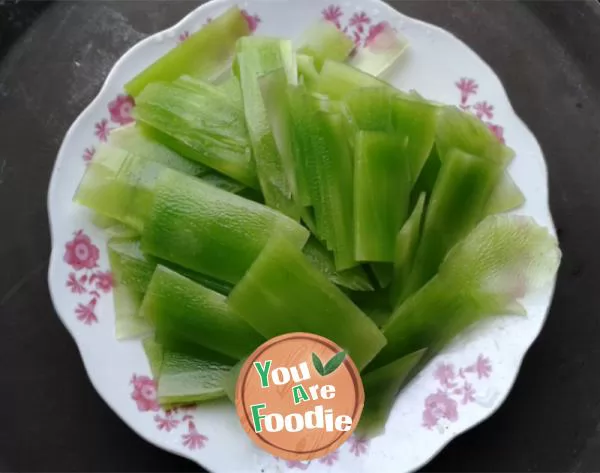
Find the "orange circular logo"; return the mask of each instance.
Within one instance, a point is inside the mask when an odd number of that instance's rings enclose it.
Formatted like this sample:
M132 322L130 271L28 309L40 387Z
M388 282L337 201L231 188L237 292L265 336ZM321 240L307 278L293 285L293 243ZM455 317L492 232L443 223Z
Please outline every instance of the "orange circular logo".
M250 355L241 369L236 387L236 408L243 427L255 443L273 455L288 460L309 460L321 457L335 450L349 438L358 423L364 404L364 391L359 372L350 358L338 345L323 337L308 333L292 333L276 337L263 344Z

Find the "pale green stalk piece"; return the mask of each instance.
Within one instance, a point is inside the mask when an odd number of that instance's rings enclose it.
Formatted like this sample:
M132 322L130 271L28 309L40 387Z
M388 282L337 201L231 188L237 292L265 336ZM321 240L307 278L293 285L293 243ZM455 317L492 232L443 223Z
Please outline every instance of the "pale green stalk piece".
M354 151L354 255L357 261L378 262L393 262L396 236L408 216L411 179L408 157L405 153L407 140L389 133L360 131L357 136Z
M341 62L345 61L350 54L354 49L354 44L351 38L337 28L331 22L325 21L319 21L304 32L300 41L301 46L297 49L299 54L311 56L314 58L316 69L320 70L323 64L327 60Z
M235 284L240 280L260 253L271 236L275 234L282 234L298 249L302 248L310 233L298 223L273 209L214 187L194 178L166 169L160 177L151 211L145 223L141 241L143 251L175 264L229 283Z
M397 398L398 393L412 371L422 358L427 349L421 349L368 373L362 377L365 394L365 402L362 414L355 434L365 437L371 437L383 433L386 422Z
M302 253L284 238L277 237L270 240L244 277L236 286L228 298L229 306L242 317L260 333L267 338L291 332L310 332L329 338L349 353L358 368L362 369L387 342L377 327L349 298L306 259Z
M439 266L448 251L471 231L481 219L484 208L494 188L498 183L504 168L494 161L465 153L457 149L453 149L442 163L426 212L421 238L416 253L414 264L408 280L403 287L398 301L402 302L419 289L438 272Z
M154 187L159 174L166 168L162 165L139 157L124 150L115 148L108 145L103 145L98 148L93 161L89 165L79 185L74 198L75 202L90 208L106 217L114 219L140 232L143 228L145 219L153 201L154 195Z
M385 75L399 59L408 47L409 43L407 39L402 35L394 30L388 23L382 23L382 30L369 40L365 47L357 49L355 54L349 61L350 65L364 72L372 75L378 77Z
M311 237L303 248L303 252L306 258L318 269L327 276L330 281L339 286L356 291L373 291L374 289L366 273L363 268L359 266L343 271L336 270L333 254L329 251L315 238Z
M297 60L299 78L299 82L305 86L309 89L313 89L315 88L320 76L316 68L315 63L314 57L302 54L297 54L296 58Z
M178 404L187 404L208 401L224 397L226 393L222 386L224 379L232 368L233 361L208 350L202 357L197 353L193 356L178 352L165 350L160 373L157 393L160 403L169 405Z
M167 82L173 81L183 75L189 75L211 81L219 76L230 66L236 43L239 38L250 34L250 28L242 12L238 7L234 6L190 36L145 69L125 85L125 89L128 94L136 97L148 84L162 81Z
M250 144L243 111L214 85L200 82L194 83L190 79L180 80L173 83L150 83L137 98L133 114L138 122L144 126L144 133L184 157L202 164L250 187L258 186Z
M525 202L525 197L508 172L509 171L505 171L503 177L493 191L488 201L484 210L484 216L507 212L521 207Z
M160 374L164 351L161 344L158 343L151 337L142 340L142 345L147 358L151 369L152 376L156 381Z
M135 124L131 124L112 130L108 139L108 143L110 146L124 150L132 154L164 165L165 166L193 176L202 176L212 171L208 167L202 164L188 159L181 156L177 153L147 136L143 132L143 128Z
M246 321L230 309L224 296L163 266L158 265L147 288L140 310L140 315L155 324L157 341L164 343L161 336L166 332L188 343L192 343L224 355L236 360L246 355L259 346L265 340ZM178 348L170 346L170 349Z
M514 151L501 143L489 128L477 117L452 106L446 106L440 108L437 124L436 135L436 144L440 159L443 163L451 150L458 149L469 154L494 161L506 167L514 157Z
M243 358L236 363L224 377L222 380L222 386L226 395L231 402L235 404L236 400L236 387L238 378L242 368L247 358Z
M321 69L319 79L314 84L313 91L325 95L334 100L341 100L350 93L358 89L368 87L379 87L383 86L394 90L391 86L371 75L363 72L349 65L333 61L327 60Z
M486 218L465 238L448 253L436 276L398 307L383 328L388 343L369 366L369 370L378 368L423 347L437 351L467 327L484 318L493 315L523 314L524 310L519 302L526 294L548 285L554 279L560 259L560 251L555 237L528 217L503 215L497 215Z
M290 84L297 84L297 68L291 42L287 40L283 40L268 38L254 38L248 37L239 41L237 47L236 65L239 75L243 98L245 119L251 142L258 180L267 205L278 210L296 220L300 218L300 210L292 198L292 188L293 184L289 182L285 164L277 148L277 144L268 117L268 112L261 94L259 78L270 72L280 69L284 69L287 80Z
M392 284L390 290L390 300L392 307L396 306L404 285L408 283L410 274L421 235L421 232L426 194L422 193L417 202L411 215L397 235L395 241L395 253L393 265L393 273Z

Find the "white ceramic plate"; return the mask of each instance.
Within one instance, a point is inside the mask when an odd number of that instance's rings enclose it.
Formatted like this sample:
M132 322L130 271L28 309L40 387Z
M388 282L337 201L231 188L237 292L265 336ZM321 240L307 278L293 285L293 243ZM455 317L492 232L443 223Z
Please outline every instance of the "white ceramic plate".
M131 100L123 94L123 85L138 72L236 1L217 0L200 7L172 28L147 38L128 51L114 66L99 94L71 126L60 149L49 188L48 205L53 245L49 271L50 292L57 312L76 341L91 381L105 401L133 430L153 444L193 460L215 472L273 472L296 468L314 471L401 472L414 470L429 460L453 438L491 415L505 399L516 377L524 355L542 328L552 295L552 286L524 302L529 314L526 318L500 317L463 335L427 366L398 399L383 435L370 441L354 438L329 456L311 463L287 462L272 457L255 448L241 428L232 405L224 402L166 413L157 405L155 385L139 341L119 342L115 340L110 276L103 233L92 225L88 211L71 203L76 187L99 142L104 141L113 128L130 122ZM413 88L429 99L460 106L479 116L517 152L509 172L527 196L527 204L519 211L554 231L547 200L547 179L544 158L534 136L516 115L500 82L492 70L468 47L446 31L402 15L378 0L346 0L335 5L321 0L249 0L240 4L257 34L297 38L304 29L322 16L335 23L362 45L387 21L409 39L411 46L391 81L400 88Z

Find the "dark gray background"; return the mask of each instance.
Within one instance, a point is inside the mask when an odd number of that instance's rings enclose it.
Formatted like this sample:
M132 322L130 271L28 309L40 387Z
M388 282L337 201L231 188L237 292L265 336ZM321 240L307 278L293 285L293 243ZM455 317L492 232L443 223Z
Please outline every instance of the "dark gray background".
M58 2L43 10L39 5L21 3L17 11L0 0L0 377L0 471L164 471L197 470L196 465L152 447L129 430L100 399L88 381L74 343L60 323L50 303L46 281L49 241L45 194L53 161L67 127L98 91L114 61L138 40L174 23L196 6L198 2ZM564 253L554 304L544 331L527 356L510 398L491 419L451 443L425 470L429 471L600 471L600 274L600 8L597 3L563 2L536 3L439 1L391 2L399 11L444 27L462 38L492 66L504 83L517 112L532 129L545 151L550 172L551 204Z

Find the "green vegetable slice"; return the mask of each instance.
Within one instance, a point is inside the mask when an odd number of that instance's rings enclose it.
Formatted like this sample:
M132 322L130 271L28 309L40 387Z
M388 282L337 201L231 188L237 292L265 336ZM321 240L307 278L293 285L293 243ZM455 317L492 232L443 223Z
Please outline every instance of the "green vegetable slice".
M129 241L120 242L110 241L108 247L108 255L114 281L113 296L115 312L115 330L116 338L120 340L132 338L137 338L151 334L153 330L152 324L137 316L149 278L146 269L143 257L137 258L130 255L135 250Z
M108 243L108 254L115 285L113 293L116 319L115 323L117 339L139 338L152 332L155 328L148 320L140 317L139 312L145 293L156 267L160 260L142 253L139 246L139 240L135 239L112 239ZM231 289L231 285L198 273L194 273L165 262L173 269L221 294L228 294Z
M498 183L503 171L503 166L493 161L470 155L455 149L448 153L442 165L429 202L423 226L422 236L416 253L413 269L400 295L399 302L403 301L426 283L438 270L439 266L449 249L468 234L481 219L484 208L494 188Z
M315 61L314 57L302 54L298 54L296 57L299 77L299 82L308 88L313 89L316 85L319 79L319 73L316 68Z
M363 72L349 65L334 61L326 60L320 72L318 81L314 82L314 91L327 96L335 100L340 100L356 89L371 87L389 87L392 91L391 86L371 75Z
M411 185L410 171L408 165L408 157L405 153L407 139L382 132L366 132L360 131L356 139L355 151L354 196L354 231L355 257L357 261L393 262L396 236L407 217Z
M426 203L431 195L441 166L441 162L437 151L437 147L434 145L422 169L420 174L411 191L411 208L414 208L418 200L423 192L426 196Z
M164 352L162 345L157 342L151 337L142 340L142 344L145 354L148 359L151 370L152 376L155 380L159 377L163 360L163 356Z
M153 333L154 329L153 325L146 320L139 317L138 314L143 298L143 293L139 293L124 285L117 283L113 289L113 297L115 312L115 335L118 340L134 339L144 337Z
M396 309L383 329L388 343L369 367L370 371L426 346L434 354L468 326L490 315L524 314L524 308L517 302L528 293L546 285L554 278L560 259L560 252L555 237L544 228L539 226L530 218L518 216L498 215L486 218L463 240L448 253L437 275Z
M303 206L309 206L311 202L308 188L308 184L304 169L299 141L302 137L298 133L297 123L302 119L301 114L297 112L298 102L302 100L298 95L294 86L288 87L288 79L284 69L279 69L260 78L259 83L268 119L281 161L283 171L293 198Z
M511 177L507 170L505 171L503 177L493 191L487 203L484 212L484 216L511 211L520 207L525 203L525 198L523 194Z
M94 212L91 218L91 223L98 228L103 229L109 238L136 238L140 233L134 229L123 224L117 220L96 212Z
M422 193L417 202L411 215L397 235L395 242L395 250L392 285L390 289L390 300L392 307L396 306L403 288L408 282L421 235L421 232L426 195Z
M170 82L185 74L208 80L216 78L228 68L235 50L235 44L240 37L250 34L248 23L239 7L232 7L222 15L216 18L145 69L124 86L127 93L135 97L150 83L162 81Z
M162 342L161 335L165 331L187 341L236 359L246 355L265 340L241 318L231 311L226 302L226 297L203 286L163 266L158 265L148 287L139 314L152 321L156 328L156 337L158 342Z
M365 393L365 402L362 414L356 430L357 434L367 438L383 433L386 422L392 409L399 391L412 371L422 358L427 349L421 349L377 369L363 376L363 385Z
M327 60L342 62L346 59L354 49L354 43L351 38L341 31L336 28L331 22L325 21L319 21L310 27L303 35L300 41L301 45L298 50L299 54L307 55L314 58L316 69L320 70L323 64Z
M432 149L435 136L438 111L438 107L428 102L410 97L388 87L358 89L346 97L345 103L353 124L358 130L393 132L407 138L406 154L409 158L409 165L411 176L411 183L415 183Z
M384 75L398 60L404 52L408 46L408 40L399 33L395 31L387 21L379 24L381 27L380 31L366 42L365 47L356 49L356 54L350 59L350 64L358 69L377 77Z
M501 143L491 130L480 119L473 115L451 106L446 106L441 108L439 115L436 133L436 144L442 163L451 151L456 148L466 153L495 161L505 166L514 158L514 151Z
M340 270L350 269L358 264L355 258L354 245L353 176L354 172L353 159L347 137L347 131L345 119L341 114L322 112L323 119L319 139L323 140L324 147L322 155L318 157L317 165L318 167L322 214L323 218L331 223L331 234L324 235L334 253L336 268ZM326 227L322 223L320 228Z
M303 249L304 255L319 271L327 276L330 281L339 286L356 291L373 291L374 289L366 273L360 265L344 271L337 271L332 253L327 250L315 237L309 239Z
M240 82L238 78L233 74L221 83L216 87L222 92L234 103L237 108L243 108L243 100Z
M205 165L250 187L258 187L248 135L245 124L243 110L239 108L211 84L203 84L202 88L179 84L153 83L147 86L137 99L133 114L144 127L144 132L150 137L187 158Z
M377 289L372 292L352 292L348 294L351 299L378 327L382 327L390 317L393 311L393 309L390 304L389 289Z
M194 357L183 353L165 350L158 382L158 396L160 404L186 404L211 400L224 397L223 381L231 369L235 361L206 349L202 357L197 353Z
M222 386L228 399L233 403L237 402L236 401L236 387L238 378L246 358L243 358L237 362L225 376L222 381Z
M183 157L182 156L147 136L143 132L143 128L132 124L112 130L109 136L108 142L110 146L124 150L132 154L164 165L168 167L189 175L196 176L202 176L212 171L206 166Z
M152 162L131 154L124 150L114 148L107 145L102 145L97 150L94 159L89 165L79 185L74 198L75 202L88 207L101 214L125 224L139 232L143 229L144 222L154 198L154 187L159 174L166 168L160 164Z
M360 369L366 365L385 344L386 340L373 322L363 313L335 286L306 259L299 250L282 237L274 237L268 243L244 277L233 290L228 299L229 306L265 337L269 338L286 333L302 331L318 334L331 339L347 351Z
M216 188L188 176L166 169L160 176L156 191L156 197L141 239L143 251L191 270L234 284L241 279L265 245L270 235L281 232L297 248L302 248L310 233L299 224L270 208Z
M299 209L292 199L292 185L289 181L282 158L279 153L269 122L267 111L261 92L259 78L267 73L280 69L284 70L288 82L294 84L297 80L297 68L291 42L286 40L281 40L266 38L244 38L237 43L238 52L236 57L244 104L244 112L252 146L253 154L261 190L268 205L297 220L299 219Z
M392 281L393 277L393 264L384 262L375 262L368 265L375 278L380 288L384 289L388 288Z

